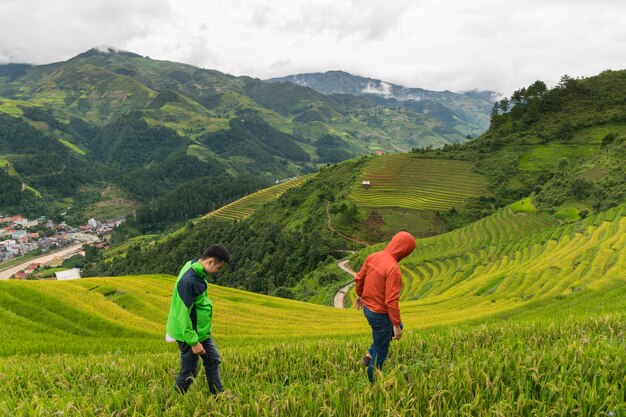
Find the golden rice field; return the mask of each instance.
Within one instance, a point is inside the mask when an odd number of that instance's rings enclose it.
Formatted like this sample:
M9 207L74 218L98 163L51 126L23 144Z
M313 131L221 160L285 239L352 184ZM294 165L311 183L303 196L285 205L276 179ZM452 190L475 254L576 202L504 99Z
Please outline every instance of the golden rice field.
M354 184L350 197L363 207L399 207L423 210L445 210L457 205L467 198L488 194L487 183L481 175L472 172L473 163L465 161L441 159L428 159L409 154L392 154L371 158L362 169L358 181ZM362 181L370 181L370 187L365 189L362 185Z
M207 214L202 218L215 217L230 220L240 220L249 216L261 206L269 201L278 197L287 190L293 187L300 185L306 177L296 177L280 184L257 191L220 208Z
M162 339L174 278L161 275L82 279L74 281L0 281L0 415L35 416L191 416L198 415L237 416L361 416L365 415L406 416L626 416L626 205L572 224L560 226L548 217L506 209L465 228L436 237L419 240L417 250L401 264L405 278L401 308L405 332L402 340L392 343L391 355L376 383L371 386L358 362L370 343L369 328L361 313L266 296L212 285L208 288L215 307L214 336L223 356L222 377L229 394L218 398L210 398L203 374L184 398L171 390L178 367L177 348Z

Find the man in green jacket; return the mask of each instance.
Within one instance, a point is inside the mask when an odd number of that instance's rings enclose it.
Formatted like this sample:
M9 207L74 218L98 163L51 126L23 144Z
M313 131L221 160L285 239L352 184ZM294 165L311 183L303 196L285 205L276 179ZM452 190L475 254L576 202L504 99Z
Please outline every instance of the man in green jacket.
M214 244L205 249L200 259L194 259L186 263L181 270L175 284L166 327L166 341L177 341L181 357L181 367L176 382L176 387L181 393L185 393L198 373L198 355L202 357L209 388L212 394L217 394L223 391L219 373L220 355L216 345L211 336L212 318L212 302L208 296L208 274L217 273L230 261L230 254L224 246L218 244Z

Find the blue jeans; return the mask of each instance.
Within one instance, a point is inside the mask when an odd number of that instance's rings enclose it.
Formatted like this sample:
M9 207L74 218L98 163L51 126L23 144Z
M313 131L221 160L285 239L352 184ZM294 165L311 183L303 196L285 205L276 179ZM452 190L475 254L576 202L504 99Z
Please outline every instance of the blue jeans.
M178 346L181 354L180 367L180 371L176 380L176 389L182 393L186 392L198 374L199 370L198 363L200 358L193 353L191 346L183 342L178 341ZM219 366L221 359L219 352L212 338L210 338L201 342L206 352L206 354L200 356L202 359L209 387L212 394L216 394L223 391L219 371Z
M367 370L367 375L371 383L373 381L374 368L382 369L382 366L388 356L390 343L393 335L393 326L387 314L374 312L369 309L364 304L363 308L364 314L372 330L373 343L368 351L372 357ZM403 327L401 323L400 325L401 329Z

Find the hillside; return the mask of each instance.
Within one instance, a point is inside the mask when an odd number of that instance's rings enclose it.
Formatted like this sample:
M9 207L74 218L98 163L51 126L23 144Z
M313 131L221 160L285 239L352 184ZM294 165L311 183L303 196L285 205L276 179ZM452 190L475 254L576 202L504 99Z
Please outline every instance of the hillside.
M472 235L476 242L489 241L503 230L515 239L522 240L544 231L536 225L568 224L592 217L626 202L626 169L622 163L626 150L626 131L620 121L620 95L605 96L611 88L619 92L625 72L609 72L590 79L575 80L534 97L536 87L525 89L517 109L500 114L500 103L493 115L495 122L483 136L466 144L446 146L442 149L416 148L412 153L363 157L323 169L303 186L292 189L275 201L260 207L244 221L234 223L206 220L192 224L182 233L149 246L132 245L128 256L116 256L99 263L93 273L109 275L137 273L175 273L187 253L201 251L203 242L220 241L232 249L235 261L220 283L254 291L329 305L334 293L347 279L335 262L349 250L361 250L364 244L385 241L399 230L408 230L420 239L435 236L433 242L454 241L456 234L443 234L455 229ZM457 256L452 264L439 265L440 259L434 256L432 270L417 269L408 275L423 284L412 293L421 294L436 284L429 279L442 271L467 278L479 265ZM558 108L558 113L541 113L536 120L523 122L525 108L543 100ZM510 257L517 256L515 252L502 254L503 247L483 244L468 249L479 264L486 254ZM545 133L562 129L561 125L574 126L568 140ZM589 90L572 87L580 83L600 92L589 102ZM588 106L595 106L602 112L597 120L589 117ZM536 224L516 223L527 218L536 220ZM362 181L370 181L369 188L363 186ZM461 267L469 262L475 267ZM563 94L569 88L575 92Z
M445 113L391 106L352 96L326 96L311 89L290 84L271 84L248 77L236 77L179 63L161 61L110 49L92 49L67 61L38 66L18 65L0 65L0 160L11 164L13 180L2 177L4 182L19 181L24 185L18 196L1 202L10 211L41 214L41 206L54 214L73 206L68 219L79 221L97 204L106 200L101 193L108 187L115 186L127 201L126 212L187 184L194 179L226 173L232 176L247 174L262 176L271 182L313 171L318 167L381 149L390 152L405 151L414 147L463 142L474 127ZM35 162L47 157L42 150L55 143L57 159L44 166L51 166L46 172ZM93 175L81 175L82 166L92 167ZM488 110L475 109L484 118ZM182 166L195 166L191 172L183 170ZM105 203L98 211L107 215ZM68 178L58 178L61 172Z
M334 266L337 257L343 256L345 250L356 249L354 240L374 243L387 239L399 229L407 229L419 237L431 236L447 231L440 214L442 210L460 206L466 198L476 198L488 193L483 176L470 172L471 163L446 159L428 159L406 154L365 157L340 163L309 176L305 183L300 178L249 195L193 221L183 228L160 239L150 238L154 243L129 244L126 255L117 247L104 254L104 258L90 274L103 275L122 275L132 273L174 273L189 251L200 251L207 241L221 241L233 252L233 262L220 279L219 284L291 298L327 303L326 296L320 298L320 294L331 291L346 278ZM369 189L362 189L360 183L363 178L370 178L374 183Z

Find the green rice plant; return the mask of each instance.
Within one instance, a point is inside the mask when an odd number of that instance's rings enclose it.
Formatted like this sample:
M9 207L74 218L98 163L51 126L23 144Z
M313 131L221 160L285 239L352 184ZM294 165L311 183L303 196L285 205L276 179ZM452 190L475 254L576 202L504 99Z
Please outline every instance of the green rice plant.
M379 415L407 416L424 415L584 415L625 416L624 387L626 373L623 345L626 332L623 313L567 320L507 321L493 320L489 323L406 331L402 341L392 343L390 356L374 384L370 385L358 361L368 345L368 336L323 338L262 345L242 345L222 348L222 377L228 390L224 396L209 397L204 376L200 375L185 397L175 393L172 386L177 371L178 359L175 350L161 353L62 355L42 355L34 357L14 356L0 360L0 380L4 388L0 408L2 415L31 416L57 415L82 416L216 415L221 416L327 415L344 416Z

